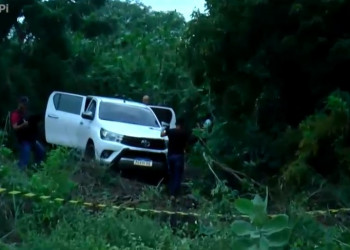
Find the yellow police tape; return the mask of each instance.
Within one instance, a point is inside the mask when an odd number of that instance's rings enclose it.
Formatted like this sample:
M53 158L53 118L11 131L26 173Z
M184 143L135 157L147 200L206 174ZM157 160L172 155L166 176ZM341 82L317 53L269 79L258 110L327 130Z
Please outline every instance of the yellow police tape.
M61 198L57 198L49 196L41 195L37 195L33 193L29 192L23 192L16 190L8 190L5 188L0 188L0 194L21 195L28 198L32 198L37 197L42 200L48 200L51 202L55 201L59 203L67 202L67 203L79 205L92 208L106 208L108 207L117 210L137 211L141 212L150 213L160 214L177 215L195 217L199 217L203 216L202 214L191 212L172 211L164 210L146 209L142 208L121 206L102 204L104 203L94 203L82 201L74 200L69 200ZM350 208L338 208L340 209L317 210L309 211L304 212L310 215L316 215L335 214L343 212L350 212ZM250 218L245 215L235 215L213 214L206 214L214 217L228 218L226 217L235 218ZM275 217L277 214L273 214L268 217Z
M19 195L21 195L28 198L32 198L37 197L42 200L46 200L55 201L61 203L66 202L72 204L76 204L92 208L96 207L97 208L105 208L109 207L118 210L124 210L144 212L154 213L158 214L179 215L197 217L201 216L200 214L196 213L188 212L172 211L162 210L148 209L132 207L121 206L102 204L104 203L96 203L74 200L69 200L61 198L57 198L49 196L43 196L45 195L40 196L30 192L27 193L16 190L12 190L10 191L5 188L0 188L0 194ZM224 216L222 215L215 215L218 216Z

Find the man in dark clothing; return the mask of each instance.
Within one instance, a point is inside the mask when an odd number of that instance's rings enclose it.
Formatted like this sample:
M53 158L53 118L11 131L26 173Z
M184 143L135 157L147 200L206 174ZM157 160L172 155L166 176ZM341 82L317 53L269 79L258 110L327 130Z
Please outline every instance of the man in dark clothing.
M187 143L189 137L188 133L184 129L184 119L178 119L176 125L176 129L171 129L167 128L161 133L161 137L168 136L169 140L168 147L168 156L169 178L170 176L169 183L169 187L170 191L171 199L175 198L179 191L181 186L181 182L184 170L185 158L184 156Z
M45 154L45 150L44 148L37 139L37 129L38 117L36 116L28 117L27 113L27 109L29 101L28 97L22 97L19 99L18 108L11 113L10 121L13 128L16 134L20 149L20 157L18 165L22 170L26 168L29 162L30 158L31 150L34 149L35 153L35 159L38 164L44 159Z

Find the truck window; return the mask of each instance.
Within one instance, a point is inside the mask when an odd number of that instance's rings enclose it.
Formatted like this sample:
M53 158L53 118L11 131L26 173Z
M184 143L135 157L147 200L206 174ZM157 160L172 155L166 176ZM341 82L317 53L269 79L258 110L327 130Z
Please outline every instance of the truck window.
M69 113L80 115L82 103L83 101L83 97L79 96L72 95L68 94L58 93L54 95L53 99L54 105L56 109L57 110Z
M96 109L96 105L97 105L95 100L92 100L88 108L87 107L87 111L91 111L93 115L93 117L95 117Z
M84 109L84 111L87 111L87 109L92 99L93 98L90 97L86 98Z

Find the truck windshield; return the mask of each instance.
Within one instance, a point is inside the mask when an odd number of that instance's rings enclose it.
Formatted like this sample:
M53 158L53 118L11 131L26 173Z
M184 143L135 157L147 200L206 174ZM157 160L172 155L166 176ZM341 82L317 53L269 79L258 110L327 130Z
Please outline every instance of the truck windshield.
M147 108L134 106L122 105L114 103L108 102L101 102L99 109L99 118L102 120L118 122L133 124L138 125L151 127L155 127L159 128L160 127L156 117L152 112L152 111Z

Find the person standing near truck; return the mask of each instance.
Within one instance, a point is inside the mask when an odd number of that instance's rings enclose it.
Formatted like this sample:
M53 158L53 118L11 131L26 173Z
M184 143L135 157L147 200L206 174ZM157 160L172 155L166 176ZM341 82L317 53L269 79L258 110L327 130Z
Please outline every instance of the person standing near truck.
M161 137L168 136L169 140L168 147L168 159L169 181L169 189L172 201L179 193L184 170L185 160L185 151L187 144L189 136L187 132L185 131L184 126L184 120L181 118L179 118L176 123L176 128L172 129L167 128L161 132Z
M18 164L20 169L23 170L27 167L30 159L31 151L34 150L35 154L35 159L38 164L44 159L45 155L45 150L44 148L37 139L37 136L35 127L38 124L34 124L34 120L32 121L28 121L27 109L28 107L29 101L28 97L20 97L18 104L18 108L11 113L10 120L12 127L15 132L19 146L20 152L20 158Z
M144 95L142 99L142 103L146 105L149 105L150 99L151 98L147 95Z

